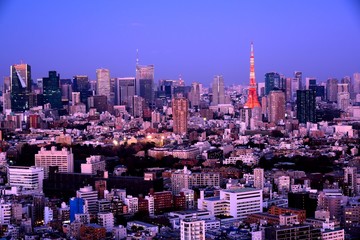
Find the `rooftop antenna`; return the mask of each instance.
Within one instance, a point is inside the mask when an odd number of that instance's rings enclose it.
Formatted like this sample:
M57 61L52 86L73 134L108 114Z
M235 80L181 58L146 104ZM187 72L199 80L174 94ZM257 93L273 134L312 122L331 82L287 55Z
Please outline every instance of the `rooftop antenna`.
M136 66L140 65L139 64L139 56L138 49L136 49Z

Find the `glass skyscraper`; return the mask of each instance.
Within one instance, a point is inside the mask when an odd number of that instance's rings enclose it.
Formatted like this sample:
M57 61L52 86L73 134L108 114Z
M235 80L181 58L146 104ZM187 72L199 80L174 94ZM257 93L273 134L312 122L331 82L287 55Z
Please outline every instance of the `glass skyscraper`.
M11 110L14 112L23 112L29 109L29 95L31 91L31 69L30 65L26 64L15 64L10 67L10 77L11 75L10 86L11 90L10 94L11 102Z
M275 72L265 73L265 94L267 95L273 90L283 90L283 92L286 88L286 79L278 73Z
M140 97L144 98L146 105L147 105L151 106L153 102L154 92L154 65L149 65L145 66L137 65L136 68L136 92Z
M50 103L52 109L61 109L62 107L61 95L60 82L60 75L55 71L49 71L49 76L45 78L43 78L43 103L45 104Z
M133 77L128 77L126 78L116 78L115 81L115 104L118 105L125 105L128 109L130 113L133 106L132 102L133 103L132 99L135 94L135 78Z
M296 103L297 107L297 118L299 121L299 123L315 122L316 120L316 102L315 100L316 96L316 92L313 90L298 90L297 93L297 99Z
M111 90L110 71L107 69L97 69L96 72L97 79L96 88L96 95L101 96L106 96L109 98L111 91Z
M88 77L89 76L82 75L78 75L73 77L73 92L80 92L80 101L86 105L87 105L88 97L90 96L89 91L90 87L90 83Z

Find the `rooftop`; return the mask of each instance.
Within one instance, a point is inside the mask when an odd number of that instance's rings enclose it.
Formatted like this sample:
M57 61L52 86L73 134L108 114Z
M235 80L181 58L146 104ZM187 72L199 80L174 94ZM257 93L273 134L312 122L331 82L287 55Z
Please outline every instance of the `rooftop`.
M247 188L242 188L226 189L222 190L223 192L234 193L248 192L253 191L260 191L260 190L255 188L251 188L245 187Z

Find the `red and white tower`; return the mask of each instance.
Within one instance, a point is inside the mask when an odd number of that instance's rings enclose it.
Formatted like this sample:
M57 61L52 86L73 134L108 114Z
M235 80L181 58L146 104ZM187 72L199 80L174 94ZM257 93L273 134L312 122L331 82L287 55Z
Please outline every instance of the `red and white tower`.
M255 79L254 62L254 55L253 44L251 41L251 47L250 66L250 83L248 91L248 97L245 107L252 109L256 107L260 107L260 104L258 100L257 92L257 88Z

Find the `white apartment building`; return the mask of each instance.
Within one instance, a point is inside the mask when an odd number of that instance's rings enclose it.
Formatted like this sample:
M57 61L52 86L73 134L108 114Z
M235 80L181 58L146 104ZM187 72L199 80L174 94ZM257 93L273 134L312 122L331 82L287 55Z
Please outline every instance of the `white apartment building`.
M191 174L191 171L187 169L186 165L183 170L178 170L171 174L171 181L172 191L173 195L176 195L180 193L181 189L190 189L190 183L189 179Z
M59 172L70 173L74 172L74 163L73 154L70 148L70 151L65 148L61 149L63 150L58 151L55 146L51 146L51 150L46 150L43 146L37 154L35 154L35 166L38 167L43 167L44 169L44 178L47 179L49 175L49 167L52 166L57 166Z
M86 159L86 163L81 164L81 173L90 174L96 174L98 170L99 171L105 171L105 161L103 161L101 156L97 155L95 156L91 156L87 158Z
M115 240L119 240L124 239L127 237L127 230L124 226L120 225L118 226L117 226L112 229L112 233L114 237Z
M130 195L129 195L123 200L125 205L127 205L128 209L128 213L132 214L137 212L138 210L138 198L136 197L134 197Z
M182 219L180 225L180 239L183 240L205 240L205 222L204 220L192 219Z
M242 161L243 163L244 164L250 166L258 164L260 158L252 153L247 153L242 155L234 157L230 157L226 159L223 160L223 163L224 165L233 164L235 165L237 161Z
M288 176L280 176L278 179L277 183L278 189L279 192L284 190L285 191L289 191L290 189L290 177Z
M183 189L182 188L181 193L183 193L185 197L186 209L191 209L195 208L194 190L188 189Z
M76 213L75 216L75 221L76 221L86 224L90 223L90 215L87 213Z
M109 212L101 212L103 213L98 213L98 224L102 226L106 229L107 232L111 232L114 226L114 217L113 213Z
M11 203L5 203L5 201L3 200L1 200L0 205L0 224L5 225L6 225L10 224L11 214Z
M262 190L253 188L237 188L233 189L226 189L220 191L220 199L225 200L228 204L229 208L227 213L235 218L241 219L246 218L246 216L253 213L257 213L262 212Z
M344 229L342 229L332 230L328 229L322 232L321 231L322 238L320 239L327 240L344 240L345 238L345 236Z
M11 186L20 188L24 191L32 191L39 192L39 193L43 191L44 169L41 167L36 167L34 166L30 167L20 166L9 166L8 169L8 182Z
M53 210L49 207L47 205L44 209L44 223L45 225L49 223L53 220Z
M183 170L178 170L173 173L172 173L171 177L172 191L173 195L176 195L180 193L182 189L190 189L193 187L212 186L216 186L216 187L220 186L220 174L211 172L206 173L200 172L202 173L193 173L185 166Z
M211 214L215 216L220 215L224 215L231 216L238 219L244 219L249 214L262 212L262 190L253 188L234 188L230 189L226 189L220 190L220 196L216 197L204 198L201 196L198 200L198 210L207 210L211 212Z
M190 187L194 187L211 186L216 186L216 187L220 186L220 175L219 173L207 172L203 172L199 173L192 173L190 177Z
M201 210L206 210L210 212L212 216L225 215L229 215L229 206L228 202L222 199L221 200L219 196L215 197L203 198L198 199L198 209Z
M87 213L92 214L96 214L97 212L97 207L98 193L95 189L94 191L92 186L86 186L82 188L81 188L77 191L76 192L76 196L77 198L81 198L85 200L85 205L87 209Z
M154 197L150 195L149 197L149 195L144 197L146 198L144 199L148 200L148 208L149 214L150 216L154 216Z

